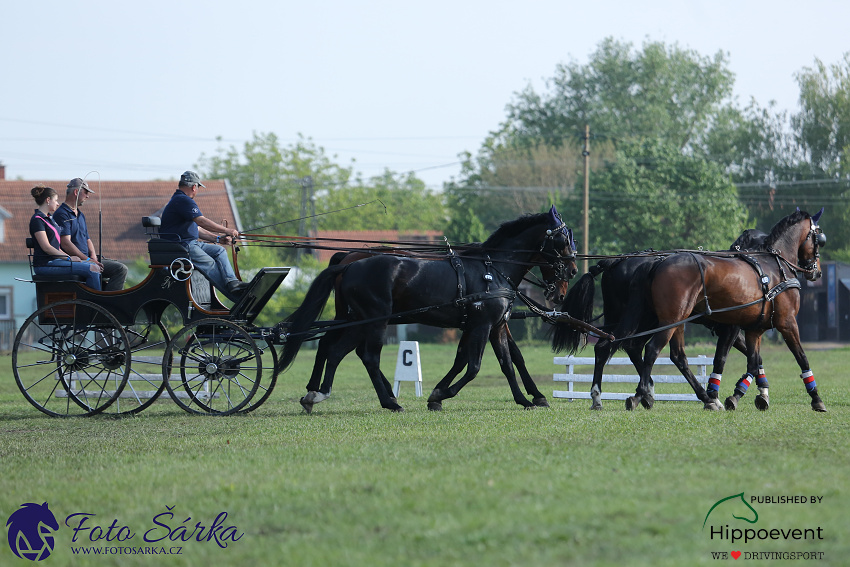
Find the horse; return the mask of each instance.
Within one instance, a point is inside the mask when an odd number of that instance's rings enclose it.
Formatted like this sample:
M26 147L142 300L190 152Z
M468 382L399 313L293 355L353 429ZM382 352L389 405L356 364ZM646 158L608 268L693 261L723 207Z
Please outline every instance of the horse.
M647 294L647 281L654 266L664 258L663 254L645 250L637 255L603 260L590 268L571 289L561 308L584 321L591 321L596 276L602 274L601 282L604 322L603 329L624 340L611 341L602 336L594 347L595 361L593 384L591 390L592 410L602 410L601 385L604 367L619 348L623 348L640 375L643 368L642 350L650 337L646 332L658 326L657 318L640 298ZM697 322L709 327L718 337L713 370L709 380L708 400L705 405L706 409L723 409L716 399L729 350L732 346L746 354L746 347L739 328L735 326L721 325L705 320L697 320ZM568 351L571 355L578 351L585 333L572 326L556 323L552 338L552 347L555 352ZM729 249L736 252L760 248L767 234L754 229L746 229ZM761 363L759 367L760 384L767 382ZM673 340L681 340L677 335Z
M799 209L776 223L764 241L764 252L748 256L725 257L693 253L678 253L664 259L653 268L649 288L650 303L661 329L646 343L643 360L644 366L635 395L626 400L626 409L634 409L640 403L649 409L653 404L651 371L659 352L670 342L670 357L696 391L699 384L688 367L683 342L671 341L678 328L676 324L695 314L713 322L741 327L744 331L747 354L747 372L738 385L750 380L758 373L760 339L767 329L777 328L801 369L801 375L814 411L826 411L800 340L796 319L800 306L800 284L796 274L800 272L810 281L817 281L822 275L819 260L819 248L826 244L826 237L818 225L823 209L813 216Z
M543 288L543 294L547 301L564 301L567 292L569 281L578 272L574 255L560 259L553 264L546 263L543 258L535 259L535 263L539 265L541 278L534 280L525 279L534 285ZM334 373L328 374L320 384L327 359L328 346L338 339L332 330L319 340L311 377L307 385L308 394L299 400L306 413L310 414L315 403L326 400L332 391ZM506 340L510 353L512 362L519 374L526 392L532 398L531 407L549 407L547 398L538 388L527 369L524 359L516 343L513 339L506 320L492 328L489 339L491 344ZM377 247L360 250L339 252L330 257L329 266L344 265L380 254L410 256L410 252L403 249ZM447 375L453 379L466 367L468 334L462 332L453 366ZM338 276L335 286L335 320L344 321L348 308L338 290L341 280ZM470 256L481 249L481 243L466 244L460 256ZM510 373L504 372L512 392L516 390L515 379ZM380 373L386 388L392 389L385 375ZM435 404L432 409L438 409Z
M464 331L465 345L460 346L452 370L435 388L428 400L429 409L439 410L443 399L451 398L479 372L485 343L490 340L518 404L528 407L533 406L521 393L516 383L507 331L498 329L507 321L521 280L532 267L535 258L542 258L553 266L566 260L574 266L576 247L572 233L553 206L547 213L527 215L501 225L478 249L443 260L425 260L411 257L380 255L343 265L330 266L318 275L309 289L302 304L289 318L289 333L278 363L278 371L284 371L292 362L334 288L345 306L346 327L333 329L325 336L332 336L326 345L325 382L331 384L337 366L344 356L356 349L368 372L382 407L395 411L404 410L391 395L389 383L380 371L380 354L389 320L395 318L445 328L458 328ZM315 403L327 398L326 392L309 391L305 401ZM458 382L450 385L452 373L465 362L467 371Z

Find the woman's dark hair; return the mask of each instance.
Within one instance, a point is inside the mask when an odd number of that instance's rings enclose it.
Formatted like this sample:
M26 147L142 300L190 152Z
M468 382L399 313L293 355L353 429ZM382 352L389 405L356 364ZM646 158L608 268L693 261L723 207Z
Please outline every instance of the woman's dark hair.
M31 189L31 194L39 206L43 204L48 198L53 198L58 196L57 192L53 188L41 185L36 186Z

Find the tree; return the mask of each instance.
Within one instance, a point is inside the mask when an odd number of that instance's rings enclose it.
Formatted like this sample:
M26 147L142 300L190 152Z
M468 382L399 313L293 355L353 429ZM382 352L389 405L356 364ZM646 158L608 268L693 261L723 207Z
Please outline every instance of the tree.
M746 210L739 201L736 189L719 165L696 157L684 155L674 145L655 140L620 143L616 160L594 175L594 190L590 214L592 254L616 254L647 249L703 248L709 250L726 248L740 233L746 222Z
M631 44L608 38L601 42L596 51L590 55L588 64L581 65L574 61L557 65L554 77L548 81L549 93L539 94L529 85L508 108L508 121L503 129L504 137L533 144L540 142L557 145L580 138L586 124L590 124L597 136L603 135L616 140L640 138L660 140L684 150L705 132L718 112L731 95L734 77L728 66L727 54L719 52L712 57L705 57L692 50L685 50L676 45L668 46L661 42L645 42L641 51L634 51Z

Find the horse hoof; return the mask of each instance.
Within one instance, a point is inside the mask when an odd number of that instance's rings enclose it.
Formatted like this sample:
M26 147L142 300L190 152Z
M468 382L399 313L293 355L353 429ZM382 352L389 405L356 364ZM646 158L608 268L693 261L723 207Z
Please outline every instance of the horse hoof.
M820 401L812 401L811 405L813 410L813 411L820 412L827 412L827 410L823 402L819 400Z
M735 411L737 408L738 399L733 396L729 396L725 401L724 406L727 411Z
M595 402L591 405L590 409L596 411L601 411L603 408L602 404L597 402Z
M392 407L386 408L395 413L401 413L405 411L403 407L398 405L394 406L396 407Z
M542 398L534 398L533 401L534 406L538 407L549 408L550 406L547 399L544 397L540 397Z
M639 403L637 398L633 396L628 398L627 398L625 402L625 406L626 410L631 411L635 410L638 407Z
M306 396L300 399L300 403L307 414L311 414L312 410L314 404L306 400Z
M528 405L523 405L523 408L526 410L534 410L538 407L533 404L530 404Z
M761 411L766 411L769 407L769 401L768 397L760 394L754 398L754 403L756 408Z
M641 404L645 409L650 410L651 410L654 404L654 398L648 397L646 396L641 399Z
M704 410L711 411L723 411L724 409L723 405L720 404L718 400L714 399L704 403Z
M442 411L442 406L441 402L432 401L428 401L428 409L431 411Z

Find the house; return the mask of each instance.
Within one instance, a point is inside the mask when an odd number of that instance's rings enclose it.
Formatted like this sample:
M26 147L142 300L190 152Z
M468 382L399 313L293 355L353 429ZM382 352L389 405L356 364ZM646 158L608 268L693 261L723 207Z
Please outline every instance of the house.
M147 237L140 218L157 214L167 203L177 187L177 181L101 181L90 178L86 180L95 194L88 199L83 210L86 216L92 241L103 256L129 264L140 258L147 258ZM32 283L18 281L14 278L29 279L31 275L25 241L28 236L29 220L36 206L30 192L33 187L40 184L52 187L64 198L65 188L73 173L66 180L7 180L0 165L0 350L11 350L16 330L36 308L35 287ZM203 180L206 187L199 190L196 200L204 216L218 222L227 221L228 226L242 229L230 184L225 180Z

